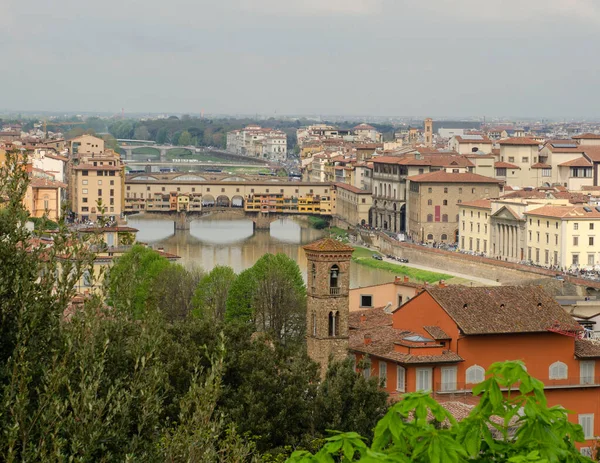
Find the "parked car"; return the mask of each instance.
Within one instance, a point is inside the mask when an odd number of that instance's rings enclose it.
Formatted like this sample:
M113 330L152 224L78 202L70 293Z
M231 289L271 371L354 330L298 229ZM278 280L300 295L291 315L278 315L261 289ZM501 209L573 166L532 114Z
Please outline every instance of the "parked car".
M409 260L406 258L398 258L398 261L402 263L409 263Z
M555 277L555 279L560 281L564 281L564 277L562 275L558 274Z
M380 261L384 259L379 255L377 254L373 254L372 257L373 258L377 260L381 260Z

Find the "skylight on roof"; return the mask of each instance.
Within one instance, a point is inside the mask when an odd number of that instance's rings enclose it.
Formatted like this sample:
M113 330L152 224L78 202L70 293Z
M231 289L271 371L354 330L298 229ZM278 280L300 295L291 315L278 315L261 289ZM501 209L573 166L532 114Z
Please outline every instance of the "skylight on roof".
M420 335L411 335L404 338L403 339L407 341L414 342L433 342L433 339L430 339Z
M551 145L555 148L577 148L578 146L577 144L567 143L559 143Z

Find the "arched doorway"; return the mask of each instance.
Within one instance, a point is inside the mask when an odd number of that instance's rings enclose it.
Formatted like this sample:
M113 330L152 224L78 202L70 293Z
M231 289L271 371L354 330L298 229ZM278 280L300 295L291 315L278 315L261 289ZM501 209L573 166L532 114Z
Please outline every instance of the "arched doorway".
M216 202L216 206L219 207L230 207L230 201L228 197L224 195L221 195L217 197Z
M403 233L406 231L405 222L406 224L406 206L404 203L400 208L400 232Z
M455 242L458 243L459 241L459 231L458 229L454 231L455 238Z
M238 195L234 196L233 195L231 202L231 206L235 208L243 208L244 206L244 200L242 196Z
M215 205L215 199L212 195L208 194L209 195L203 195L202 200L202 207L214 207Z

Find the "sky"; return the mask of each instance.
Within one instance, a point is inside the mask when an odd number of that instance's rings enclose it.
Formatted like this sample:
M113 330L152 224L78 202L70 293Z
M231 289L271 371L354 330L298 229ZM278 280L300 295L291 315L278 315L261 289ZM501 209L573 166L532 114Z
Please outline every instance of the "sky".
M600 0L327 0L105 0L99 1L63 0L0 0L0 110L77 111L179 113L293 115L451 116L494 117L507 116L600 118Z

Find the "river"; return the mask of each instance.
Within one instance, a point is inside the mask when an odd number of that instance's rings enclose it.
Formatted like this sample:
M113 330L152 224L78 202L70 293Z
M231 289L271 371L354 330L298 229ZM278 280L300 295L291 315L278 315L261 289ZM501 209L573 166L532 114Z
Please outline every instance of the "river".
M236 273L250 267L265 253L284 253L297 262L305 280L307 263L302 246L324 236L324 231L312 229L303 220L281 219L273 222L269 231L263 230L253 231L253 221L227 217L220 215L216 217L205 216L191 222L190 230L174 230L174 224L170 219L152 218L137 215L128 217L128 225L139 230L137 237L138 241L161 247L167 252L175 254L181 257L180 263L186 267L197 266L209 272L215 265L226 265L232 267ZM361 287L393 281L394 274L381 270L369 268L352 263L350 270L350 288Z

